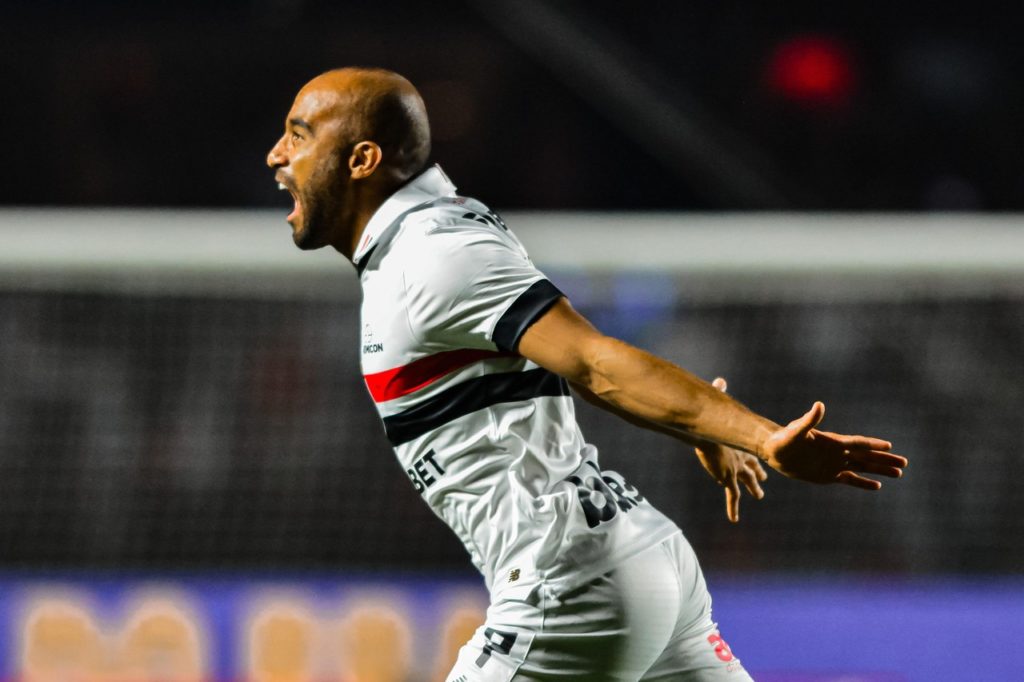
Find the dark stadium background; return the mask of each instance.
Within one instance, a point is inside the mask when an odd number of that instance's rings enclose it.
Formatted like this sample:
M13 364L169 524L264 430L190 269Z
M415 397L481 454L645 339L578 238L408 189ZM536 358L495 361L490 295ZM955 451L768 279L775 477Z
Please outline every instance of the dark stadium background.
M503 211L748 212L764 211L1008 215L1024 210L1024 46L1020 8L992 3L638 2L230 0L216 3L41 0L0 3L0 128L3 132L1 207L287 209L263 162L298 86L323 69L348 64L385 66L407 75L424 93L434 128L434 155L462 190ZM252 297L23 289L6 278L0 292L0 571L0 648L0 676L17 670L16 618L25 587L43 579L111 595L132 581L213 575L228 582L188 587L202 597L249 580L317 580L317 595L350 576L474 581L464 550L419 499L392 458L357 371L358 310L351 296ZM744 499L742 524L727 524L720 491L681 448L581 408L584 433L601 448L605 465L620 469L685 529L714 588L742 604L813 626L797 614L805 580L809 602L857 610L851 584L918 615L914 594L975 609L963 617L999 642L1021 636L1023 606L1024 478L1024 298L1017 287L969 296L858 301L716 300L671 279L625 274L608 300L588 295L587 278L553 275L600 327L710 376L721 372L744 402L778 421L793 418L815 398L829 405L829 427L888 435L911 460L907 478L874 496L770 478L764 503ZM781 672L749 662L766 679L837 680L840 669ZM872 664L869 650L857 680L920 679L905 670ZM923 619L920 633L900 633L932 656L938 640ZM742 656L758 636L731 626L730 639ZM794 603L751 597L763 584ZM108 594L95 581L122 585ZM878 614L848 616L863 624ZM986 631L989 615L1003 630Z
M918 210L939 209L1020 210L1024 204L1024 175L1020 166L1023 50L1020 8L999 3L948 3L690 2L524 2L469 0L346 2L287 0L150 3L107 0L0 3L0 82L6 95L1 119L9 136L0 201L6 204L244 206L281 204L261 164L296 90L310 75L339 64L381 65L401 71L421 86L434 121L436 155L459 182L501 208ZM610 55L693 123L702 141L730 150L728 167L709 172L709 161L693 142L688 158L667 158L614 94L615 73L594 74L569 62L574 48L596 57ZM552 7L576 33L552 40L545 31L520 24L535 6ZM734 188L712 185L708 173L733 174ZM764 181L762 192L739 185L748 172ZM799 69L809 63L810 76L786 78L779 68Z

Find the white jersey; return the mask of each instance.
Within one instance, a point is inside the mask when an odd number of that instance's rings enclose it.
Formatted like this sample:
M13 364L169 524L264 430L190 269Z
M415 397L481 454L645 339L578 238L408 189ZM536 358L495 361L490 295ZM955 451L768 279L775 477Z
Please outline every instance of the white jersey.
M461 539L494 596L517 596L544 584L557 594L587 581L680 531L617 473L599 470L596 449L583 441L566 381L517 354L516 347L525 329L563 295L531 262L523 246L496 214L476 200L460 197L439 166L423 172L389 198L370 219L354 257L363 290L361 360L363 374L398 460L423 498Z

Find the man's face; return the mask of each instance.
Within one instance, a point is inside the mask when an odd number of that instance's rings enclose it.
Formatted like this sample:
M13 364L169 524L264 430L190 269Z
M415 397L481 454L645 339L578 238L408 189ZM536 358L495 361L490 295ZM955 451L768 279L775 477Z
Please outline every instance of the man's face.
M298 94L286 119L284 133L268 154L267 163L275 171L275 179L294 199L294 208L285 220L292 226L294 243L301 249L316 249L333 242L337 237L348 175L345 156L347 145L344 139L344 126L340 116L341 106L335 92L308 86Z

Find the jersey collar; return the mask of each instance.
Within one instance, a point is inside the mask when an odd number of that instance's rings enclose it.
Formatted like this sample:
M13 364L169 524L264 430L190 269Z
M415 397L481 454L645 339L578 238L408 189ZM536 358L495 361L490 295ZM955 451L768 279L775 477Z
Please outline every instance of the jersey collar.
M360 239L359 245L355 251L352 260L355 265L359 266L361 261L373 248L380 237L402 214L420 204L442 197L455 195L456 187L439 166L435 164L410 180L387 199L375 212L367 224Z

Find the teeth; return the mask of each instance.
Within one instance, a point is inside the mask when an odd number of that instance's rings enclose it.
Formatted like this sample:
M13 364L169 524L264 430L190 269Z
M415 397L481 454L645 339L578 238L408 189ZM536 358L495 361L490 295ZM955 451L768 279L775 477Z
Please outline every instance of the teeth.
M284 184L279 182L278 185L278 189L286 192L287 188Z

